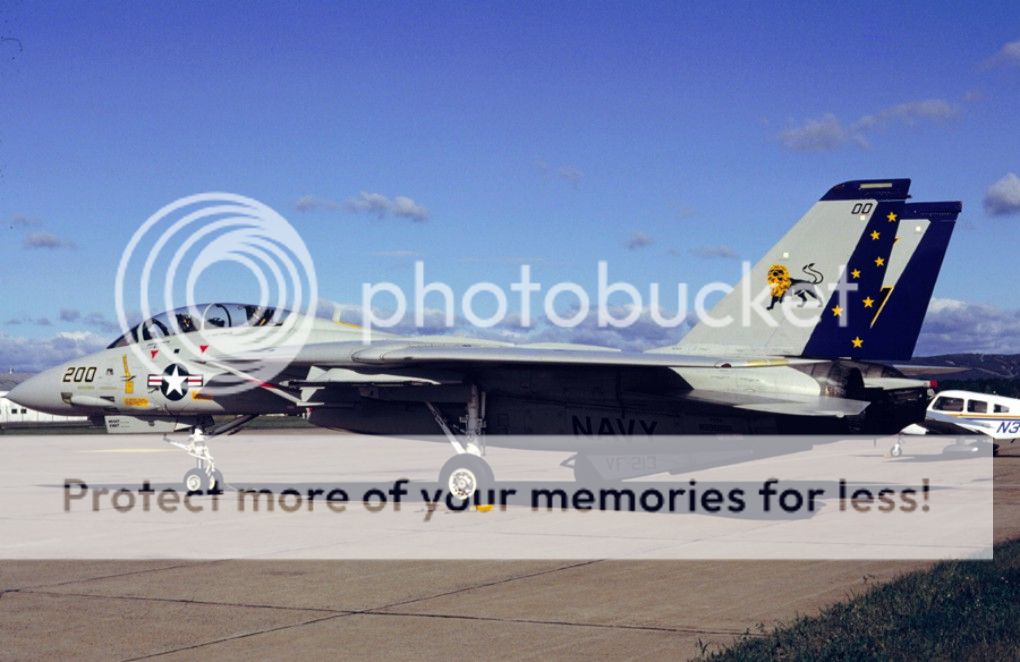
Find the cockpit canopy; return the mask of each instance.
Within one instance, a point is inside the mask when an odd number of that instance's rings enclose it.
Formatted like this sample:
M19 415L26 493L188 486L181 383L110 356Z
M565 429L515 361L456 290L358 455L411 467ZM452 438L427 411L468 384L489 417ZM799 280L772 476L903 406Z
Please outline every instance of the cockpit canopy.
M110 349L144 341L148 341L201 330L225 328L258 327L280 325L289 313L285 310L248 304L224 303L213 303L180 308L157 315L142 322L111 343L106 349Z

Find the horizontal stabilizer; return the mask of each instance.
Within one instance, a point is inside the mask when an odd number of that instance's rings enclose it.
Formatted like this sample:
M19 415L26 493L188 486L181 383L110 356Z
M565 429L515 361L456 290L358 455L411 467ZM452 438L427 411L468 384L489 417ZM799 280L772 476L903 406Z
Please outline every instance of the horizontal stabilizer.
M936 366L913 364L896 364L892 366L902 374L908 376L928 376L952 374L967 372L974 369L973 368L961 366Z
M787 394L777 397L738 391L716 391L698 389L678 395L680 399L697 402L733 407L739 409L784 415L803 416L832 416L838 417L859 415L871 403L864 401L833 397Z

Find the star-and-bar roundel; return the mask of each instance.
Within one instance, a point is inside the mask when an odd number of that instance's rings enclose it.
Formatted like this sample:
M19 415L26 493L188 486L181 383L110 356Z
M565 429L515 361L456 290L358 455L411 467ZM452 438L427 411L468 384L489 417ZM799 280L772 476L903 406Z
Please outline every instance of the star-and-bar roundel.
M176 401L185 397L191 388L198 388L204 385L204 377L200 375L191 375L184 366L177 364L169 364L161 374L148 374L148 388L153 389L158 388L164 397L172 401Z

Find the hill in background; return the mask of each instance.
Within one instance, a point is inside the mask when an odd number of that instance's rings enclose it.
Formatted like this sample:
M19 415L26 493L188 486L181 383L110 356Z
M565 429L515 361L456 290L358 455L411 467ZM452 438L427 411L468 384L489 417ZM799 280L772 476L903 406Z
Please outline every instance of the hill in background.
M909 364L931 366L965 368L962 372L951 374L951 380L1010 379L1020 379L1020 354L1009 355L993 354L949 354L929 357L919 357L911 360Z

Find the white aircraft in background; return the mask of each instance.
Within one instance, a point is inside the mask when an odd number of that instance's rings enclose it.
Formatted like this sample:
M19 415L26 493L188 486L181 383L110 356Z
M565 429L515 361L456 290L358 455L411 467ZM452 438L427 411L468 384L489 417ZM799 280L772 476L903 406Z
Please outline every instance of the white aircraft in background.
M902 432L911 435L977 433L985 435L995 442L1013 442L1020 437L1020 400L997 395L959 390L947 390L939 393L929 405L923 423L908 425ZM892 450L893 456L898 456L902 451L898 444ZM993 448L998 451L999 443L994 443Z

